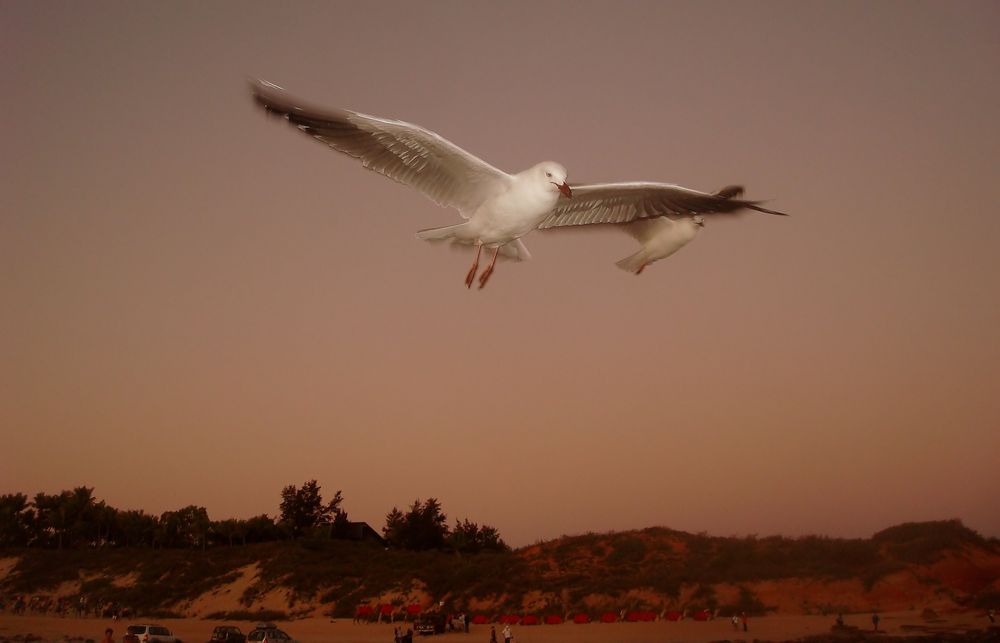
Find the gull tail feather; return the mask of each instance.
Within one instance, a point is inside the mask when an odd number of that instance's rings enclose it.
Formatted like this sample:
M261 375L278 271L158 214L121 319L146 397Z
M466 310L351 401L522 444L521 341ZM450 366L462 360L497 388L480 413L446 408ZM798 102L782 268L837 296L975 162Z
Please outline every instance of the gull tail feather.
M716 192L715 195L722 198L728 199L741 196L744 192L743 186L737 185L731 185L723 188Z
M648 263L649 256L644 249L616 262L617 266L622 269L634 273L638 273L639 270Z
M417 238L428 241L445 241L458 240L456 236L467 224L467 222L442 227L432 228L421 230L417 232Z
M760 212L774 215L787 216L789 214L783 212L767 209L762 207L756 204L760 202L751 202L747 201L749 202L744 202L744 207Z
M746 208L764 213L783 216L788 216L787 213L777 211L761 207L759 201L749 201L738 199L743 195L744 191L743 186L737 185L732 185L722 188L713 195L727 200Z

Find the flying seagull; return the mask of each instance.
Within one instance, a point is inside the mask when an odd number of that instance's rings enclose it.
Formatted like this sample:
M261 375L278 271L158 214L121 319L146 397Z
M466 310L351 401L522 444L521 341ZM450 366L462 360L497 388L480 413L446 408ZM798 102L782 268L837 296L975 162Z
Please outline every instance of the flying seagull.
M669 184L636 182L574 186L574 198L572 202L559 203L554 210L538 227L542 230L564 229L568 226L602 224L617 227L634 237L640 244L641 250L615 263L621 268L639 275L650 264L670 256L694 239L704 225L706 215L735 215L747 209L769 214L788 216L784 213L760 207L759 202L737 199L744 191L742 186L729 186L715 193L705 193Z
M493 272L498 253L519 261L531 258L521 239L551 213L561 196L572 197L565 167L555 162L546 161L513 175L503 172L431 131L410 123L371 116L343 109L313 108L290 96L281 88L267 81L251 81L251 92L256 103L270 113L279 115L303 132L339 151L358 159L364 167L419 190L440 205L455 208L466 221L453 225L422 230L416 234L420 239L473 245L476 249L475 257L465 279L466 286L470 288L476 276L483 247L493 250L492 259L479 278L479 288L484 287Z

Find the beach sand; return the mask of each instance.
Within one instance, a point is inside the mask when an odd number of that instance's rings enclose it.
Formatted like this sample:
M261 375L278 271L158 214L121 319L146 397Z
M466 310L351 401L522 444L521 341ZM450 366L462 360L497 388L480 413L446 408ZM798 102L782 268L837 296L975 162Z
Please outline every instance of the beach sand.
M663 643L670 642L703 643L722 640L755 640L785 641L811 635L829 633L835 616L772 615L750 619L748 632L735 631L727 618L704 622L686 620L678 622L624 623L575 625L571 623L558 625L512 626L515 643ZM129 623L157 623L165 626L186 643L207 643L213 627L222 622L195 618L175 619L137 619L116 622L97 618L65 618L1 613L0 618L0 639L29 634L40 636L45 641L55 641L70 637L99 640L106 627L112 627L118 642ZM348 619L311 618L278 623L279 627L297 640L305 642L388 643L393 640L393 624L355 624ZM931 624L924 620L918 611L881 614L880 629L896 636L927 634L927 630L913 628L938 628L952 630L987 629L988 622L983 614L946 614ZM450 633L435 637L415 637L415 641L441 641L445 643L488 643L490 625L471 626L470 633ZM871 630L870 614L845 615L845 624ZM238 626L247 634L253 623L237 622ZM497 626L498 638L503 626Z

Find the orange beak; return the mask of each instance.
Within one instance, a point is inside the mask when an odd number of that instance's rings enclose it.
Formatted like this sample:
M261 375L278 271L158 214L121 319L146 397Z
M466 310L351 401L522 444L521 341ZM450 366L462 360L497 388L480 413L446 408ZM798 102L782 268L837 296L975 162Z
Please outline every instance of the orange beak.
M565 181L561 184L558 184L557 186L560 192L568 198L572 198L572 191L569 185Z

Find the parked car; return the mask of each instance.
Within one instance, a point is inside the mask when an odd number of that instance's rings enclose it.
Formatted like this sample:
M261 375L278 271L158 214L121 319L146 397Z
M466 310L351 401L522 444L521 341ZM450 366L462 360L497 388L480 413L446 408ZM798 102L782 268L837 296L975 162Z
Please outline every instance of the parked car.
M277 642L286 643L298 643L286 633L278 628L272 623L261 623L245 637L247 642L264 643L273 643Z
M180 639L172 634L168 628L159 625L151 624L140 624L136 625L129 625L123 638L123 643L182 643Z
M208 643L246 643L246 637L238 627L229 625L221 625L215 627Z

